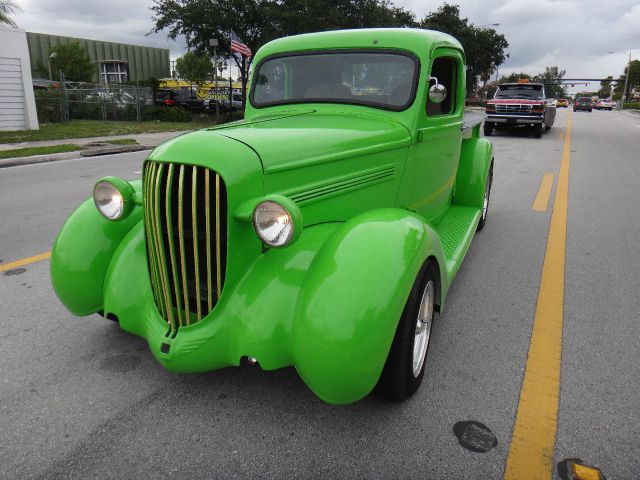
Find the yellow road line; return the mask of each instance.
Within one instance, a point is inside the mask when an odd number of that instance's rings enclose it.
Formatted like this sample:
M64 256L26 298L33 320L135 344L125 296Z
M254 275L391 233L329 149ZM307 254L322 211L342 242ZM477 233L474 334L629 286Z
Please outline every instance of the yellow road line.
M50 258L51 252L49 251L33 256L12 262L4 264L0 264L0 272L2 272L14 269L33 263Z
M562 161L556 191L530 344L511 442L504 476L504 480L548 480L552 478L560 383L564 292L564 276L570 152L571 111L567 123Z
M535 211L543 212L547 210L549 200L551 192L553 186L554 176L552 173L544 173L539 189L533 203L532 208Z

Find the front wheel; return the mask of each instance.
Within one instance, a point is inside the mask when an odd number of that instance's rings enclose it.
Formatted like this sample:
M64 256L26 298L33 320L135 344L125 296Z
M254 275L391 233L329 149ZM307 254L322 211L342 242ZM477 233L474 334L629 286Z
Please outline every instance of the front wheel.
M415 281L401 317L383 370L375 389L376 393L384 398L398 402L403 401L412 396L419 387L423 379L430 336L434 316L436 297L436 287L438 280L436 263L432 260L428 260L421 269Z
M543 130L542 125L541 123L537 124L534 124L533 131L534 137L537 138L541 138Z
M489 122L485 122L484 125L484 136L487 137L491 136L494 128L494 126L493 124Z

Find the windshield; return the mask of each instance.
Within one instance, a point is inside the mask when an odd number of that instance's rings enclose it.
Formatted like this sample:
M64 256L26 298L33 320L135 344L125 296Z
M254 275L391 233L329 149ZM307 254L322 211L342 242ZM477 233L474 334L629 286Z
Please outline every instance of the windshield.
M398 53L334 52L315 52L301 55L282 56L265 60L258 66L254 79L251 96L251 103L257 107L296 103L315 103L320 102L358 104L393 110L403 110L413 102L418 69L417 61L409 55Z
M515 98L538 99L542 99L543 97L542 85L528 84L507 84L503 85L500 85L495 95L495 98Z

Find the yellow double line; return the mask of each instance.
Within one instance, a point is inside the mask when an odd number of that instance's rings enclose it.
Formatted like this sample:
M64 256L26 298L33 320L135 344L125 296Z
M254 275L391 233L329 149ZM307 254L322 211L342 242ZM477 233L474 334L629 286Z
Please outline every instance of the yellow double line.
M0 272L4 272L10 270L18 268L40 261L50 258L51 252L49 251L33 256L12 262L4 264L0 264Z
M564 298L564 278L570 153L571 111L569 113L564 140L563 153L555 196L530 344L504 477L505 480L547 480L552 479L559 400Z

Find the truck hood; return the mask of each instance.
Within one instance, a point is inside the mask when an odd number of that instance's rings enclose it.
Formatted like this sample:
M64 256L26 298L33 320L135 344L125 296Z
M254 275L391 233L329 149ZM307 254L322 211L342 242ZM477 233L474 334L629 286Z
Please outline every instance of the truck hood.
M216 133L243 143L258 153L265 174L302 167L313 164L335 161L345 158L368 154L409 145L411 141L411 135L407 128L400 124L388 119L351 113L337 114L319 113L313 109L279 116L257 118L251 121L214 129Z

